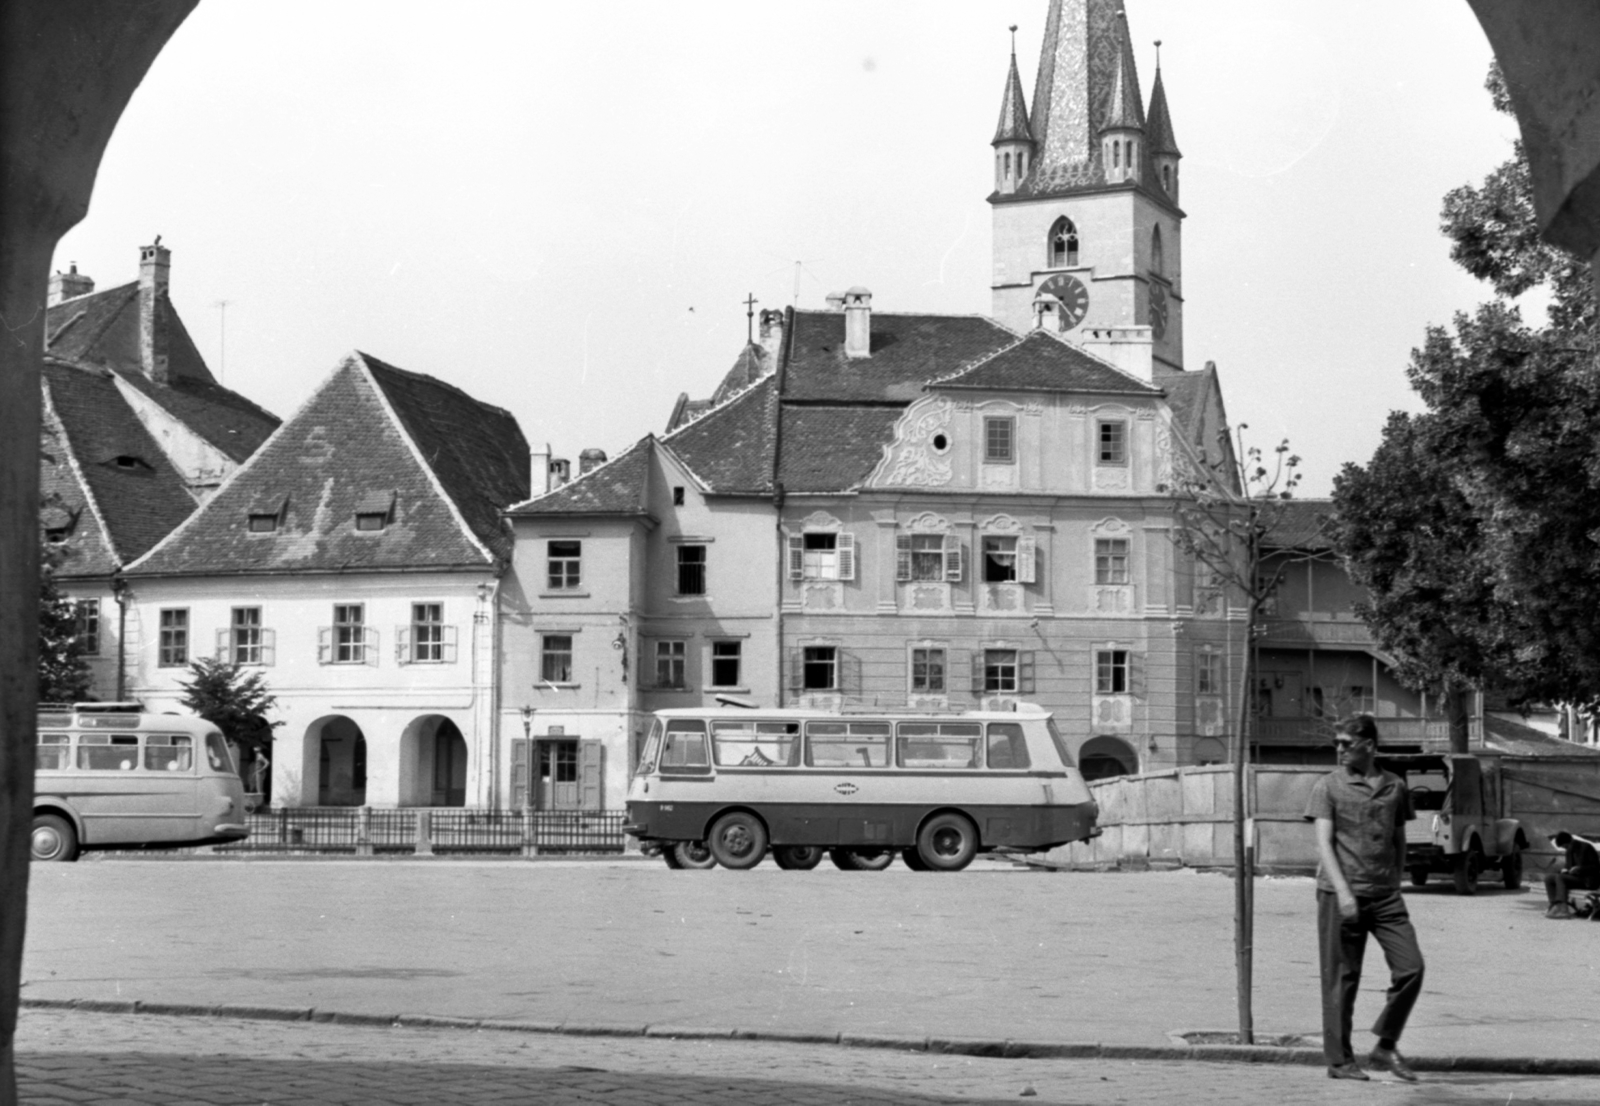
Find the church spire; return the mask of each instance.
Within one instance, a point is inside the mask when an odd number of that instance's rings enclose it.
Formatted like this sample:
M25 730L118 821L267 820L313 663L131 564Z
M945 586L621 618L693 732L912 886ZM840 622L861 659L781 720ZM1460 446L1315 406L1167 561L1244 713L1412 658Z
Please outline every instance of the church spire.
M1155 42L1158 51L1156 72L1151 95L1150 108L1146 129L1149 155L1154 173L1162 188L1174 203L1178 202L1178 161L1182 156L1176 142L1159 62L1160 39Z
M1009 72L996 134L991 144L995 149L995 192L1005 195L1014 194L1023 184L1033 159L1035 145L1015 55L1015 28L1014 24L1010 29L1014 38Z

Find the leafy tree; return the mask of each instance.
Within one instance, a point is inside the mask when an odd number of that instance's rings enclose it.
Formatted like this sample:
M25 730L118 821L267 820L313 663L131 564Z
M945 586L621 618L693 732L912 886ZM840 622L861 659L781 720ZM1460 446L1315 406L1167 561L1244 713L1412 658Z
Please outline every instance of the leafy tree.
M202 657L190 663L191 679L181 685L183 692L182 703L201 717L215 724L227 739L237 745L243 754L246 765L268 763L274 729L284 724L280 721L268 721L267 714L276 707L275 697L269 691L260 671L247 672L238 665Z
M68 703L88 700L91 696L91 676L84 657L75 604L60 593L55 576L64 558L60 550L46 543L41 553L39 630L38 689L39 703Z
M1408 370L1409 382L1427 407L1423 414L1391 414L1378 450L1365 466L1349 464L1335 481L1336 536L1354 579L1371 593L1362 613L1382 646L1397 655L1399 676L1415 688L1443 692L1452 705L1454 744L1466 747L1460 693L1473 686L1500 690L1515 704L1558 700L1594 707L1600 700L1600 534L1600 378L1594 361L1595 299L1588 266L1538 239L1527 161L1519 143L1512 158L1475 187L1459 187L1445 197L1441 220L1454 260L1493 289L1496 300L1455 317L1452 328L1430 327ZM1551 298L1545 326L1528 326L1512 299L1538 287ZM1502 79L1494 69L1486 83L1498 109L1510 111Z

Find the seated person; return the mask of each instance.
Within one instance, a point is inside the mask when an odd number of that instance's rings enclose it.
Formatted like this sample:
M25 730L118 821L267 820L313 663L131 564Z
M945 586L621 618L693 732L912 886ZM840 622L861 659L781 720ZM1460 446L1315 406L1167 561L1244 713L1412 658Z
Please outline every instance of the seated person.
M1544 876L1549 905L1546 916L1553 918L1568 918L1572 916L1568 896L1568 886L1588 890L1600 890L1600 854L1592 843L1563 829L1550 837L1551 842L1566 852L1565 864Z

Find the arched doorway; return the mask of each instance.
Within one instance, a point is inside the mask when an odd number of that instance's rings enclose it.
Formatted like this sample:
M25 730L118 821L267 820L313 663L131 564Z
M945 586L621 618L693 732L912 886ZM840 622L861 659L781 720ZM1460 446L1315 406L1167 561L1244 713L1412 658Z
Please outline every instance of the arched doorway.
M1078 760L1080 770L1086 780L1096 780L1137 773L1139 764L1138 755L1128 743L1119 738L1108 736L1099 736L1089 740L1080 748Z
M1192 759L1195 764L1200 766L1224 764L1228 762L1228 750L1226 745L1220 740L1214 737L1204 737L1195 742L1192 753Z
M314 794L317 806L361 806L366 804L367 778L367 744L363 732L353 720L343 716L331 716L315 723L308 729L306 739L307 785L303 792L309 797ZM313 766L315 773L315 787L310 786Z
M413 719L406 727L401 736L400 804L406 806L462 807L466 805L468 765L468 749L464 738L455 721L443 715L426 715Z

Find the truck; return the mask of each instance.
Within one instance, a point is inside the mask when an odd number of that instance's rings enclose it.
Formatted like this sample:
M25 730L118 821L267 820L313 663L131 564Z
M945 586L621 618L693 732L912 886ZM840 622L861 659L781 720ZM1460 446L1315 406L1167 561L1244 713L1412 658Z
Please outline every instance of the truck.
M1512 816L1498 756L1423 753L1379 756L1379 766L1406 779L1416 819L1406 825L1406 865L1411 884L1422 887L1433 875L1450 876L1457 894L1474 895L1484 871L1497 871L1506 889L1520 889L1523 879L1523 854L1529 847L1528 835L1520 820Z

